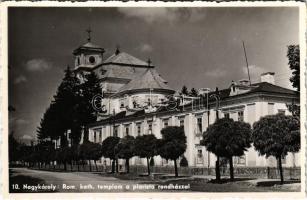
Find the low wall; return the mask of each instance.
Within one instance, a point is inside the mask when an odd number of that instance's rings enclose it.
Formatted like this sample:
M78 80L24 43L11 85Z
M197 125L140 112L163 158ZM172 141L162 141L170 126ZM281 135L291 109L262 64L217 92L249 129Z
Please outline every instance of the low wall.
M279 178L279 171L277 168L269 167L234 167L234 175L237 177L261 178L267 178L274 179ZM215 168L211 168L193 167L178 167L178 173L181 175L211 175L215 176ZM285 167L283 169L283 174L286 179L300 179L301 175L301 171L300 167L293 168ZM174 166L166 166L162 167L160 166L151 167L151 173L163 173L174 174ZM139 174L142 173L147 173L147 166L131 166L130 169L131 172ZM229 168L220 168L220 172L222 176L229 176Z
M278 169L275 167L234 167L234 173L235 177L263 178L275 179L280 177ZM74 172L78 171L89 172L89 171L96 172L108 172L111 170L111 166L107 166L97 165L97 170L95 165L91 165L86 164L77 166L78 165L74 165L66 164L66 170L64 170L64 164L59 165L52 166L54 165L43 165L39 167L38 165L32 166L31 168L43 170L59 171L74 171ZM215 168L193 167L178 167L178 171L179 175L185 175L189 176L194 175L211 175L215 176ZM284 167L283 169L284 179L300 179L301 171L300 167ZM154 166L150 167L151 173L174 174L174 166ZM147 174L147 166L140 165L136 166L130 166L130 173L135 174ZM222 176L229 176L229 168L225 168L221 167L220 170ZM125 169L120 167L119 171L124 171Z

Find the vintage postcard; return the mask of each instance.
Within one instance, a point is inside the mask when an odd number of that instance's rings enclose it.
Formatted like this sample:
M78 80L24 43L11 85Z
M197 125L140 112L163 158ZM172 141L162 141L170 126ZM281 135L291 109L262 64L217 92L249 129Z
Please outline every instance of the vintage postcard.
M306 8L303 2L230 2L226 3L186 2L176 3L150 2L86 2L82 3L56 2L6 2L1 5L1 86L2 192L5 198L87 198L91 197L118 198L168 198L171 193L175 199L190 198L225 198L229 197L252 198L305 198L305 117L306 91L305 87L306 29Z

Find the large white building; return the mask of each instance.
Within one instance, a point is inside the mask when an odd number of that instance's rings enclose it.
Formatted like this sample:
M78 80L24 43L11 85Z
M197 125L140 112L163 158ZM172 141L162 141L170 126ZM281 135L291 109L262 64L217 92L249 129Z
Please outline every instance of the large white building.
M88 43L81 46L74 51L75 61L75 70L81 78L83 73L93 71L100 77L103 97L104 112L97 117L97 122L88 125L90 141L100 143L109 136L117 136L122 137L126 135L136 136L146 134L154 134L157 138L161 138L161 129L167 126L183 126L187 139L187 148L185 153L189 166L208 167L215 167L216 156L206 151L205 147L201 146L202 133L207 129L208 125L214 123L218 114L219 118L226 117L247 122L251 125L263 116L279 113L291 114L287 108L287 104L299 104L299 94L294 91L274 85L274 73L270 72L261 75L261 82L251 84L246 80L242 80L237 83L233 81L224 89L216 91L215 89L208 93L204 93L202 97L193 99L186 97L181 99L176 109L167 103L172 95L176 98L175 91L168 86L166 81L159 75L150 61L145 62L117 49L109 58L103 59L104 49L91 43L90 37ZM243 157L234 158L234 165L253 167L276 166L276 159L259 156L252 146ZM290 167L300 165L300 157L299 153L288 155L283 161L284 165ZM155 156L155 165L172 165L172 163ZM131 161L132 165L145 164L145 160L135 157ZM101 161L107 164L111 161L102 159Z

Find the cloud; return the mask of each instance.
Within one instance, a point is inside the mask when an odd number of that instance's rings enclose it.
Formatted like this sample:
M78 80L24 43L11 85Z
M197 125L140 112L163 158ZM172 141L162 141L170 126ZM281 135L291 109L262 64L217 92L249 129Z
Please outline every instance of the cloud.
M28 123L30 122L24 119L15 119L15 123L19 125L29 124Z
M25 140L30 140L35 139L31 136L27 135L23 135L20 139Z
M153 51L153 47L151 45L147 44L142 44L139 48L141 52L152 52Z
M179 22L181 23L187 21L194 22L198 21L202 19L206 16L206 13L203 8L134 8L120 7L122 8L118 8L118 11L128 17L141 19L148 23L157 22Z
M220 69L216 68L218 69L214 69L210 71L208 71L207 70L206 75L214 78L219 78L225 76L226 76L227 72L227 71L223 69Z
M259 79L261 74L265 72L266 72L267 69L264 68L259 66L253 65L249 65L249 70L251 78L252 79ZM245 65L243 68L242 66L242 72L245 73L243 74L247 76L248 75L247 68Z
M27 61L26 65L26 69L29 71L45 71L51 68L52 68L52 64L44 59L34 59Z
M27 78L25 76L21 75L17 77L16 77L14 81L14 84L18 84L23 82L27 82Z

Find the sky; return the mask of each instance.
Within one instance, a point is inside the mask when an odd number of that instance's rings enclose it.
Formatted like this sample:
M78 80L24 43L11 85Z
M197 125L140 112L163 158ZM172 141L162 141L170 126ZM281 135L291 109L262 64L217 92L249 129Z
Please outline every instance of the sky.
M120 50L145 61L150 58L162 77L169 82L170 86L178 91L184 84L189 88L213 88L218 87L222 89L229 87L232 80L248 79L242 41L245 42L252 83L259 82L261 73L271 71L276 73L275 78L275 84L292 89L289 79L291 72L288 65L287 55L287 45L298 44L299 40L299 12L297 8L276 7L266 8L257 7L237 8L127 8L9 8L9 15L9 104L15 107L16 111L10 113L9 128L19 140L28 141L35 139L37 127L43 114L50 103L64 75L64 70L68 65L73 67L73 60L72 51L86 42L87 36L86 29L91 26L92 32L92 42L107 50L103 57L106 58L114 53L116 46L120 46Z

